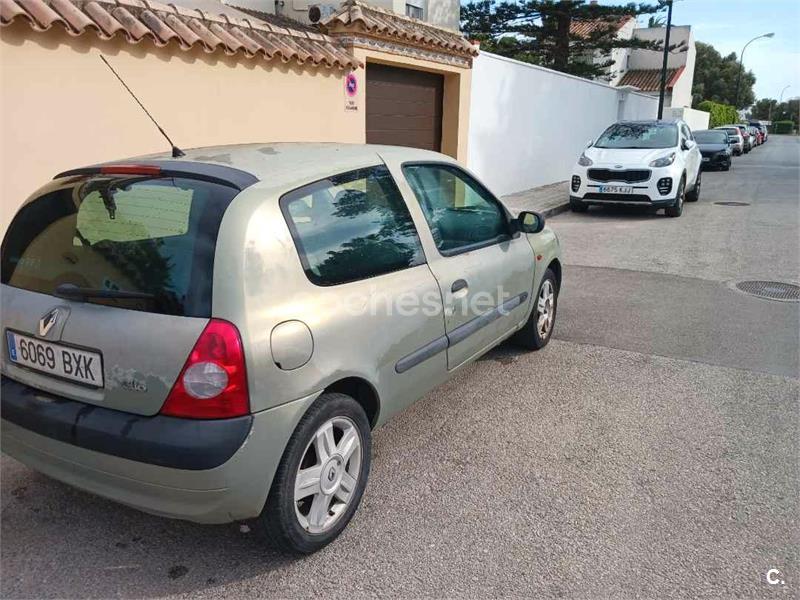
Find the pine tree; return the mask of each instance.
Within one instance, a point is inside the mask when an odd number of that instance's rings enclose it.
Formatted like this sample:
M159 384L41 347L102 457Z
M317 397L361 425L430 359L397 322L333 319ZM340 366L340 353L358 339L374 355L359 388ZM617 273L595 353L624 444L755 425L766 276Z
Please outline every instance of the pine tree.
M606 5L588 3L584 0L526 0L516 3L492 0L476 0L461 7L461 32L471 40L480 41L482 50L591 79L608 77L608 69L613 63L609 55L614 48L640 48L659 50L663 48L662 42L633 39L618 39L617 34L623 20L656 13L664 9L666 0L657 0L653 3ZM594 61L596 56L603 56L604 60Z

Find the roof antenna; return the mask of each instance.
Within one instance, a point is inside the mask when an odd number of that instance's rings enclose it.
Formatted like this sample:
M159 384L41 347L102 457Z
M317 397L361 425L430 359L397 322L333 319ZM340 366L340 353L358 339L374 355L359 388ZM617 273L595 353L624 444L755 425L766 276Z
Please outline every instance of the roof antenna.
M185 156L185 153L175 145L163 129L131 90L120 76L101 53L100 58L121 83L128 92L134 99L154 124L162 135L168 141L171 146L173 159Z

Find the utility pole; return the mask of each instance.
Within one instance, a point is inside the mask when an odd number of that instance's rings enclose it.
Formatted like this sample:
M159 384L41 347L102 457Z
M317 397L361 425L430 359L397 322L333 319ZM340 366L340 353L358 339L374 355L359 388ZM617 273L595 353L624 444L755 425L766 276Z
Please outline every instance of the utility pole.
M668 10L666 25L666 30L663 51L663 57L658 108L658 118L659 120L663 118L663 113L666 85L667 67L668 61L670 36L671 28L672 14L673 0L667 0Z

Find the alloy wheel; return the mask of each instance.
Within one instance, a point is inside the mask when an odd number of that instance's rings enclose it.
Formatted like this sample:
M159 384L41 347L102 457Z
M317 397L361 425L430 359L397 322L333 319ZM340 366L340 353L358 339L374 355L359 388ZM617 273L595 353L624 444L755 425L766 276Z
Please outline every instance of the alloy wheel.
M360 433L355 423L346 417L334 417L319 427L306 447L295 478L295 512L301 526L310 533L322 533L330 529L338 520L348 507L356 488L362 465L362 442Z
M552 283L549 279L545 279L540 290L537 303L537 330L540 338L544 339L548 337L552 328L555 314L554 310L555 296L554 288Z

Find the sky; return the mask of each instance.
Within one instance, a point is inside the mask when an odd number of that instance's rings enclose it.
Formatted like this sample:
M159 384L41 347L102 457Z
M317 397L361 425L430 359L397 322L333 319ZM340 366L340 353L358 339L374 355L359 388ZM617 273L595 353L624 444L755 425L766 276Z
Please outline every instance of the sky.
M791 86L784 92L784 99L800 96L800 0L677 0L673 8L673 24L678 25L691 25L695 40L711 44L724 56L732 52L739 55L743 46L752 38L765 33L774 33L775 37L760 39L749 45L744 55L744 67L752 71L757 79L754 87L757 98L779 98L782 89L787 85Z

